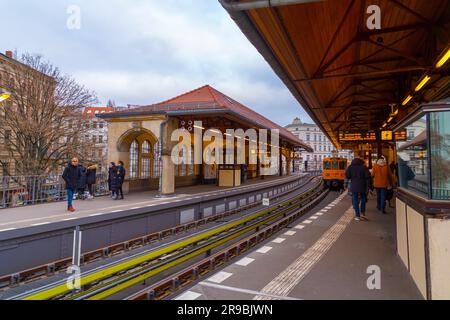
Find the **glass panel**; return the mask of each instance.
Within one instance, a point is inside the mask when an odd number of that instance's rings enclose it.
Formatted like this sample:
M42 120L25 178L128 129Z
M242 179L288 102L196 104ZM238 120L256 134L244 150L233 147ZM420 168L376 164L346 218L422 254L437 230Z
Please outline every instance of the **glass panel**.
M347 167L347 162L345 161L340 161L339 164L339 169L341 170L345 170Z
M324 169L326 170L330 170L332 167L332 162L330 161L325 161L324 164Z
M142 152L143 154L147 154L150 153L151 149L151 144L146 139L142 145Z
M450 111L443 112L438 112L430 113L430 138L431 146L430 150L431 154L431 164L432 186L432 199L441 200L450 200L450 125L449 127L450 119Z
M333 170L337 170L338 168L338 161L337 160L333 160L332 163L332 168Z
M142 166L141 171L142 172L141 176L142 178L146 178L150 177L150 158L143 158L142 162Z
M137 141L135 141L137 140L133 141L130 147L130 172L129 174L131 179L134 179L138 177L138 151L139 145Z
M161 169L161 148L159 140L154 146L153 168L153 178L158 178L160 177Z
M407 133L414 132L414 134L408 134L408 138L406 142L397 142L398 163L399 185L404 188L414 192L420 195L428 198L429 191L428 160L428 147L426 125L426 119L425 116L423 118L419 119L406 127Z

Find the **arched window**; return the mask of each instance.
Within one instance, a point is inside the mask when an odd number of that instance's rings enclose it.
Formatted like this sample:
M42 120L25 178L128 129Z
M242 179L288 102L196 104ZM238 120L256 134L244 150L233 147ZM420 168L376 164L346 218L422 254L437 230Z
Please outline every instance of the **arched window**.
M130 150L130 162L129 175L131 179L135 179L138 177L139 165L139 145L137 140L135 140L131 143Z
M151 156L152 158L151 151L151 143L147 140L145 140L142 144L142 152L141 157L142 161L141 168L141 178L149 178L151 175Z

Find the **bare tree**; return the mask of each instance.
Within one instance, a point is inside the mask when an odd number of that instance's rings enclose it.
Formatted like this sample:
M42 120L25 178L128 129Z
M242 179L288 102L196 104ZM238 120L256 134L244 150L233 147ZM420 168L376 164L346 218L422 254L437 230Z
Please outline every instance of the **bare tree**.
M76 156L85 161L93 160L90 155L94 144L86 138L89 132L88 119L82 118L82 108L97 102L95 94L77 83L70 76L62 74L59 69L38 55L23 54L19 62L15 62L0 72L0 86L12 93L7 105L0 108L0 136L4 142L4 148L15 162L15 175L38 175L53 172L68 161L71 157ZM0 164L10 176L8 161L0 160Z

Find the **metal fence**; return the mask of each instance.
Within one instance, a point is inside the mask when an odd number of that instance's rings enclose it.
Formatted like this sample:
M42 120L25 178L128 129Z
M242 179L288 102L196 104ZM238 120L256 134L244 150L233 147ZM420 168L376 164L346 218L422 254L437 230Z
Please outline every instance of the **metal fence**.
M52 175L48 176L0 176L0 209L24 206L51 202L62 201L66 199L66 194L65 183L60 175ZM98 173L94 187L94 196L100 196L108 194L107 173Z

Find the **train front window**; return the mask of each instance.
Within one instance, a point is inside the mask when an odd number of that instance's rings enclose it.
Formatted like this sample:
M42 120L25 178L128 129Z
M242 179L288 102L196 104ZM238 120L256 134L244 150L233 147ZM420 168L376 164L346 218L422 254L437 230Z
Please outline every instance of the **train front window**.
M330 161L324 161L324 169L327 170L331 170L332 168L332 162Z
M333 161L332 164L332 169L334 170L338 170L338 161Z
M343 161L339 162L339 169L341 170L345 170L347 167L347 163L346 161Z

